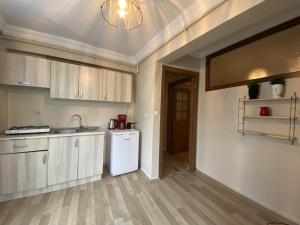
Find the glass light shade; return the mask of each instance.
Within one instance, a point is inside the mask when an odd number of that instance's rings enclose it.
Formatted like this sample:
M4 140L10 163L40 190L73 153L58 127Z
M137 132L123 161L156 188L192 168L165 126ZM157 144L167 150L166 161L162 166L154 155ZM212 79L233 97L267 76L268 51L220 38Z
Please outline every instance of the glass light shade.
M117 28L123 29L126 30L130 30L136 28L142 24L143 18L139 0L105 0L101 6L101 13L104 19L111 25Z

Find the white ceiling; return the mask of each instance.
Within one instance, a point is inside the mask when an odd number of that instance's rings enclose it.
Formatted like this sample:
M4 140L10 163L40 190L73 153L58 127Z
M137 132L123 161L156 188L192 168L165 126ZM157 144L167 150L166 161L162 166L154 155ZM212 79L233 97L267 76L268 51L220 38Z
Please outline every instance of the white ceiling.
M92 52L101 55L124 61L135 63L142 59L148 54L152 52L146 50L145 47L155 50L153 44L155 42L162 44L170 38L177 32L182 30L191 20L189 10L195 11L199 17L225 0L141 0L141 7L144 17L143 25L134 30L128 31L122 31L108 25L103 19L100 13L100 6L103 0L0 0L0 13L5 21L3 26L2 33L9 35L23 37L30 39L36 39L39 37L38 41L47 42L54 44L64 43L64 46L69 46L70 43L78 47L80 45L82 49L90 50L95 47ZM175 33L167 27L168 23L176 26L181 25Z

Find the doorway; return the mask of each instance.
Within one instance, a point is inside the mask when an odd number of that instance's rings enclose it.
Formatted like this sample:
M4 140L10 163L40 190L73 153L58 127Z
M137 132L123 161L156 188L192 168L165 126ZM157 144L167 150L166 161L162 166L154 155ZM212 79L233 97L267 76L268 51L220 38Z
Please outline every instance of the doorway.
M159 166L160 178L162 178L173 170L182 169L186 169L192 171L194 171L196 167L196 144L197 114L198 92L199 73L179 68L164 65L162 72L162 99L161 103L160 152Z

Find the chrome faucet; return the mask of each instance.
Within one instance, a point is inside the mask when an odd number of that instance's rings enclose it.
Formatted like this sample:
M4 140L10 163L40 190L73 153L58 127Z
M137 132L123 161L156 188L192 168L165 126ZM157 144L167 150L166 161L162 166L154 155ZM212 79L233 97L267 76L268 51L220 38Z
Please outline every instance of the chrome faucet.
M76 114L72 115L71 119L73 120L76 116L78 118L79 122L80 129L84 128L83 127L82 118L79 114Z

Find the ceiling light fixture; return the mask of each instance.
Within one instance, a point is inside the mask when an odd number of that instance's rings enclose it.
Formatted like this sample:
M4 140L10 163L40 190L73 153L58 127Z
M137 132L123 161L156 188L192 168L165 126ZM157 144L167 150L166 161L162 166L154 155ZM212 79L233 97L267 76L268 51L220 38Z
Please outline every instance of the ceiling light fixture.
M117 28L123 29L126 30L130 30L139 27L142 23L143 19L143 15L140 6L140 1L138 0L105 0L101 6L101 13L105 21L106 21L111 25Z

